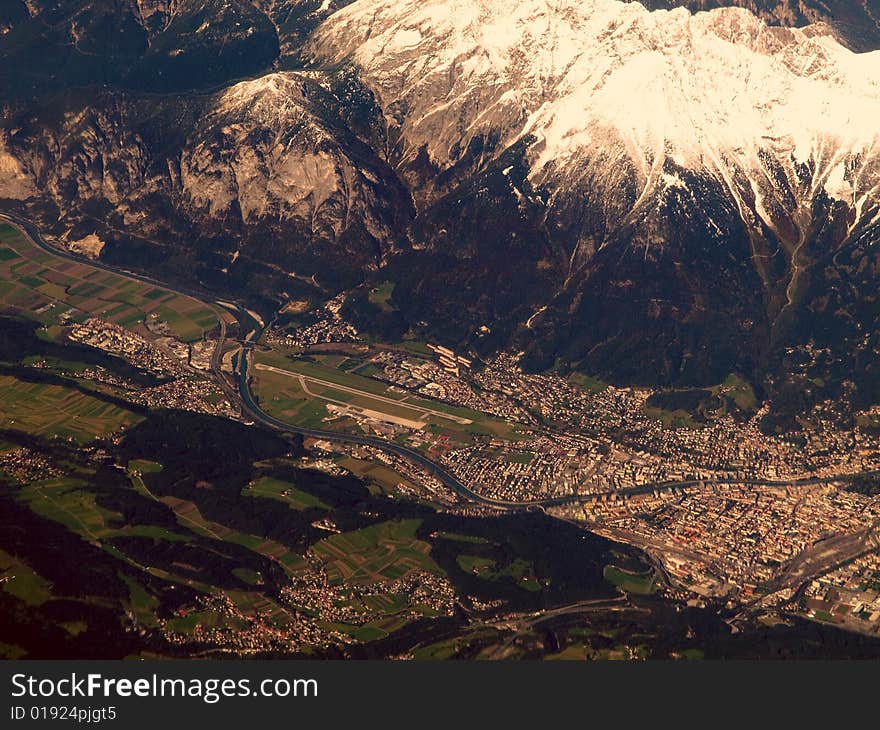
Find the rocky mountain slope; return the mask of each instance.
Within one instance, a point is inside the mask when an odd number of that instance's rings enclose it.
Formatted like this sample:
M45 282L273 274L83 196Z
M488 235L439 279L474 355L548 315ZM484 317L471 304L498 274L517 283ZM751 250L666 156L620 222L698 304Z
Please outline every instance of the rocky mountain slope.
M296 282L297 272L320 273L324 285L337 288L361 281L365 269L373 268L406 228L411 208L409 198L388 167L357 134L357 121L346 117L357 104L350 96L347 110L321 83L331 85L344 97L345 74L333 78L308 73L276 72L208 94L161 97L106 92L97 97L73 95L49 105L10 115L0 133L0 196L25 205L62 237L72 241L93 230L106 242L121 237L121 245L105 247L104 254L136 265L165 266L171 274L185 262L191 275L218 286L248 285L244 279L270 275L266 267L280 276L279 291Z
M764 225L782 239L798 237L798 210L810 207L819 190L850 208L849 234L877 221L880 178L877 119L880 115L880 53L856 55L817 31L771 28L746 11L731 8L693 15L684 10L650 13L640 5L601 0L564 6L533 0L502 8L496 3L414 2L358 3L335 15L314 35L310 48L317 56L337 62L352 58L400 134L399 163L412 164L424 151L430 164L444 171L460 163L474 140L494 138L499 150L529 139L529 182L563 195L578 185L588 206L606 209L604 229L618 228L686 186L674 168L707 175L723 187L748 223ZM577 244L595 250L605 242L591 234ZM622 186L631 188L629 197L620 195Z
M876 123L880 109L880 53L853 54L823 26L792 29L770 26L744 9L727 8L691 15L686 9L650 12L637 3L525 0L502 7L494 2L358 2L335 14L316 31L306 48L320 63L354 63L382 106L396 142L395 164L417 193L422 219L431 220L454 198L440 220L462 216L453 241L448 226L424 225L425 248L443 256L465 249L457 275L469 279L489 252L468 250L467 223L489 216L499 233L490 246L549 284L529 289L547 293L523 340L544 366L561 357L604 372L677 381L703 378L731 366L762 368L776 345L803 337L796 315L810 297L808 270L836 250L875 239L880 218L880 153ZM506 283L489 273L474 289L491 299ZM511 303L484 309L487 319L496 319ZM512 214L527 231L510 230ZM412 290L422 293L431 283L420 280Z
M5 98L31 98L74 86L100 84L155 91L188 90L245 77L270 67L279 57L278 35L270 18L247 0L29 0L20 7L12 0L12 8L1 13L0 76Z

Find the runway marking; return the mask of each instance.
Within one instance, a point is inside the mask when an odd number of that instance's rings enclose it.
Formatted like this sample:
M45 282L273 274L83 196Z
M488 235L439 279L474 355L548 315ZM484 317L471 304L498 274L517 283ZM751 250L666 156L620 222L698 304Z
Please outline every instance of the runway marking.
M418 406L395 399L382 396L306 375L289 371L263 364L257 362L254 369L267 371L286 376L299 379L306 394L352 407L356 407L350 404L314 394L310 392L305 384L306 381L338 391L360 396L367 399L392 405L424 415L428 414L464 425L472 424L472 420L421 406Z

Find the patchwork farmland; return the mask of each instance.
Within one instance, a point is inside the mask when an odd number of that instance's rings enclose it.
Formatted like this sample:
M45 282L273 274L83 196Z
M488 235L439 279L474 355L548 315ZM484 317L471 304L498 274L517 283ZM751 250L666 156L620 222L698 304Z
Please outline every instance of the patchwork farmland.
M0 222L0 303L28 312L48 326L63 320L82 321L90 317L98 317L128 328L144 322L149 318L162 322L181 340L189 342L198 340L218 325L217 314L208 306L191 298L145 283L130 279L81 263L59 259L43 251L34 245L13 226Z

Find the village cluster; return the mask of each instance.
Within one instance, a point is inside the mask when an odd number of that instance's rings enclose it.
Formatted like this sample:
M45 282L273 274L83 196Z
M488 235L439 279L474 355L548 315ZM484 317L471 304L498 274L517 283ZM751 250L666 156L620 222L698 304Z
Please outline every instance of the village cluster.
M130 364L157 377L159 381L155 386L135 389L120 378L98 368L92 369L91 375L100 382L126 387L131 391L127 396L134 402L156 409L177 409L230 417L237 414L223 392L214 381L200 373L209 369L214 343L204 340L191 344L182 342L165 333L164 329L156 330L158 323L153 323L150 329L161 335L154 339L148 339L128 329L98 318L90 318L84 322L73 326L68 334L71 340L90 346L125 360Z

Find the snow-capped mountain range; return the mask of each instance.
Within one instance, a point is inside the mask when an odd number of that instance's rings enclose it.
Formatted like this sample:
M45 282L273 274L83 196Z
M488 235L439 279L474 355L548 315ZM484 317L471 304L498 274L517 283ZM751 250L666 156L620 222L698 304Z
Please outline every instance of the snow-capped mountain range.
M543 366L563 357L612 375L639 358L635 377L689 378L731 366L763 367L785 343L798 349L818 322L832 340L852 326L852 338L872 328L843 306L833 316L827 309L850 269L830 271L854 252L870 251L880 232L880 51L857 53L842 44L836 26L824 22L793 29L770 25L746 8L728 7L693 13L684 8L656 10L614 0L473 0L359 0L336 12L317 29L304 49L319 64L354 64L383 109L403 178L420 180L416 200L429 211L436 198L454 198L470 221L481 219L473 201L493 186L483 184L500 167L522 216L535 224L526 237L545 246L516 265L553 271L538 287L547 296L536 305L521 341ZM430 249L461 244L423 229ZM493 245L519 252L519 245L499 233ZM473 262L483 256L478 247L454 254ZM481 181L465 199L459 187L469 178ZM506 286L503 277L483 280L490 292ZM468 224L451 227L459 239L468 237ZM515 150L525 169L505 160ZM846 311L846 323L825 321ZM496 196L483 205L504 209ZM850 292L868 284L848 281ZM492 222L504 229L504 213Z
M876 295L880 230L880 52L880 11L875 0L645 0L647 4L598 0L119 0L117 13L95 0L18 0L0 18L0 203L37 218L69 242L95 233L104 244L103 256L165 276L181 276L269 303L284 295L301 299L394 283L390 306L380 311L356 294L350 316L382 338L414 335L482 353L516 346L529 367L571 367L618 382L716 383L735 370L774 393L795 377L808 379L812 391L853 386L864 403L880 403L880 302Z
M491 0L361 0L336 13L318 29L307 48L318 58L336 62L353 61L401 134L403 162L415 159L422 148L441 170L455 165L473 139L497 134L500 150L531 136L529 179L554 190L586 177L597 199L622 195L632 186L639 192L632 205L618 208L618 226L664 189L686 185L666 164L710 175L725 187L747 220L755 216L774 231L789 234L820 189L851 208L850 231L878 221L880 190L880 52L856 54L844 47L823 26L792 29L769 26L745 9L725 8L693 14L684 9L649 11L639 4L604 0L523 0L501 3Z

